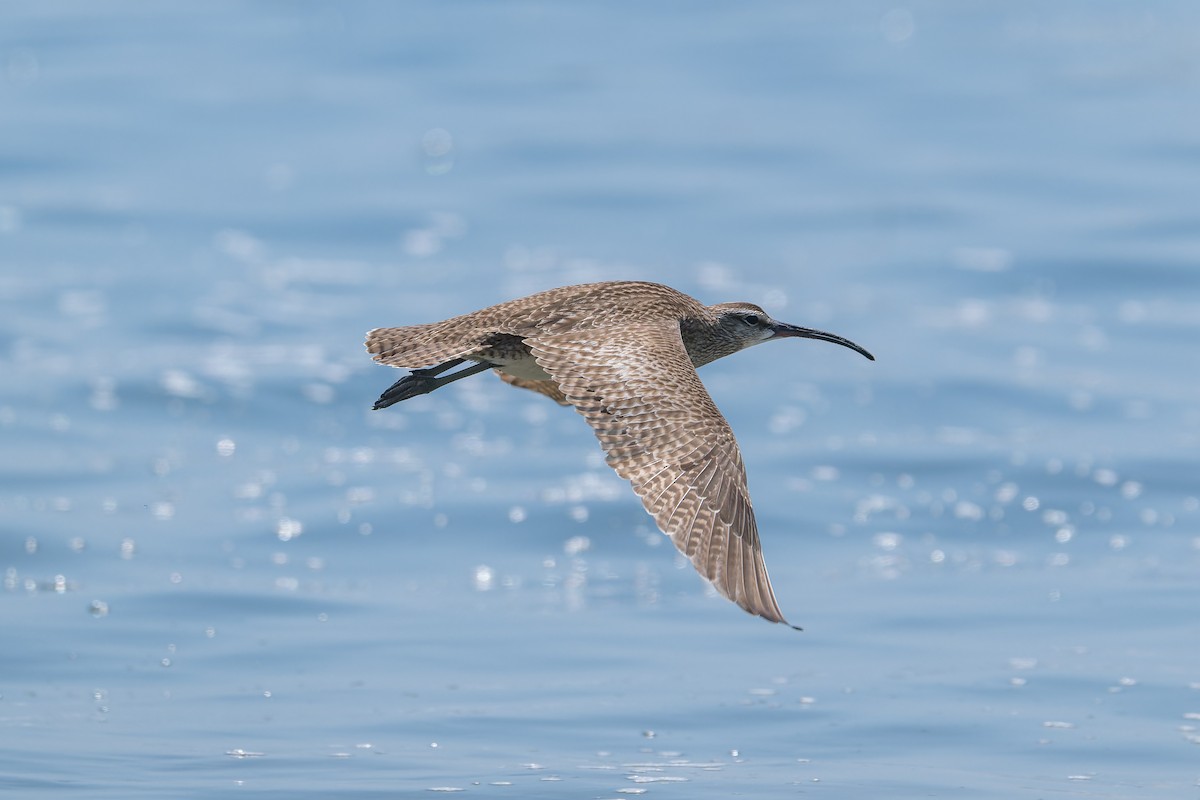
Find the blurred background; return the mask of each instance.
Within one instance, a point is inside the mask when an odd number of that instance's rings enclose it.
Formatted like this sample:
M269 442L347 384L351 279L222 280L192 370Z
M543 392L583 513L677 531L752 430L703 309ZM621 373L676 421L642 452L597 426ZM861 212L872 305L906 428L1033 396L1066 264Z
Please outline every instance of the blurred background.
M147 3L46 1L0 8L0 691L0 787L23 797L404 796L433 789L493 797L1182 797L1200 787L1200 383L1200 6L1187 2L634 4L522 2ZM713 594L655 529L577 414L485 375L377 413L370 404L401 373L373 364L360 344L367 328L433 321L554 286L607 279L658 280L709 302L752 300L785 321L834 331L874 351L877 363L820 342L786 341L708 366L701 374L741 441L775 591L800 634L752 618Z

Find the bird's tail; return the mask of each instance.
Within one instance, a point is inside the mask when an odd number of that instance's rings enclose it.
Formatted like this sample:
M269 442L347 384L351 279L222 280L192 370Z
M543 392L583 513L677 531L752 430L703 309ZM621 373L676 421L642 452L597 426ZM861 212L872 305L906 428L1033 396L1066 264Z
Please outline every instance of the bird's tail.
M474 351L479 344L473 338L460 336L448 337L442 336L439 331L444 323L431 323L402 327L372 329L366 334L365 347L376 362L391 366L410 369L427 367L461 357Z

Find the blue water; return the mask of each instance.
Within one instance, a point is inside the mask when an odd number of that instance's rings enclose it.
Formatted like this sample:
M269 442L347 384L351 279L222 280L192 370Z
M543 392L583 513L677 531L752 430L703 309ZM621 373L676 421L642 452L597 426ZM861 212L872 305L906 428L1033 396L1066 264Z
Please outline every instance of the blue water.
M1181 798L1200 794L1200 334L1200 7L1188 2L635 4L563 3L97 3L50 0L0 9L0 781L9 797L405 797L450 790L478 797ZM657 532L576 414L484 375L378 413L369 405L400 373L374 365L360 347L365 329L440 319L551 286L601 279L656 279L708 301L751 300L787 321L836 331L874 351L877 363L815 341L774 343L705 368L702 376L741 440L772 578L783 609L803 634L758 621L711 593Z

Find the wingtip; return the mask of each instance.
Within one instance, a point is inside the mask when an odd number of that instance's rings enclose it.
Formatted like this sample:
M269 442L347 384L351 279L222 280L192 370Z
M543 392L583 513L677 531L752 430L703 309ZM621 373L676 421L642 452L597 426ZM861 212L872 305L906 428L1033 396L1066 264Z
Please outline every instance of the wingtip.
M797 625L791 623L781 615L771 616L767 616L759 613L758 615L770 622L775 624L779 624L796 631L803 631L803 628Z

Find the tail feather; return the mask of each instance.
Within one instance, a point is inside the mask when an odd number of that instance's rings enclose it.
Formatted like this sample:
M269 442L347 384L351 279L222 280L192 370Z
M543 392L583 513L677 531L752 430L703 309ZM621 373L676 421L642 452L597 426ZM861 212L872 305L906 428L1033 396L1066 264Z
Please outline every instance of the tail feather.
M444 337L439 334L440 322L402 327L373 329L366 334L365 348L378 363L401 368L414 369L431 366L475 352L482 337Z

